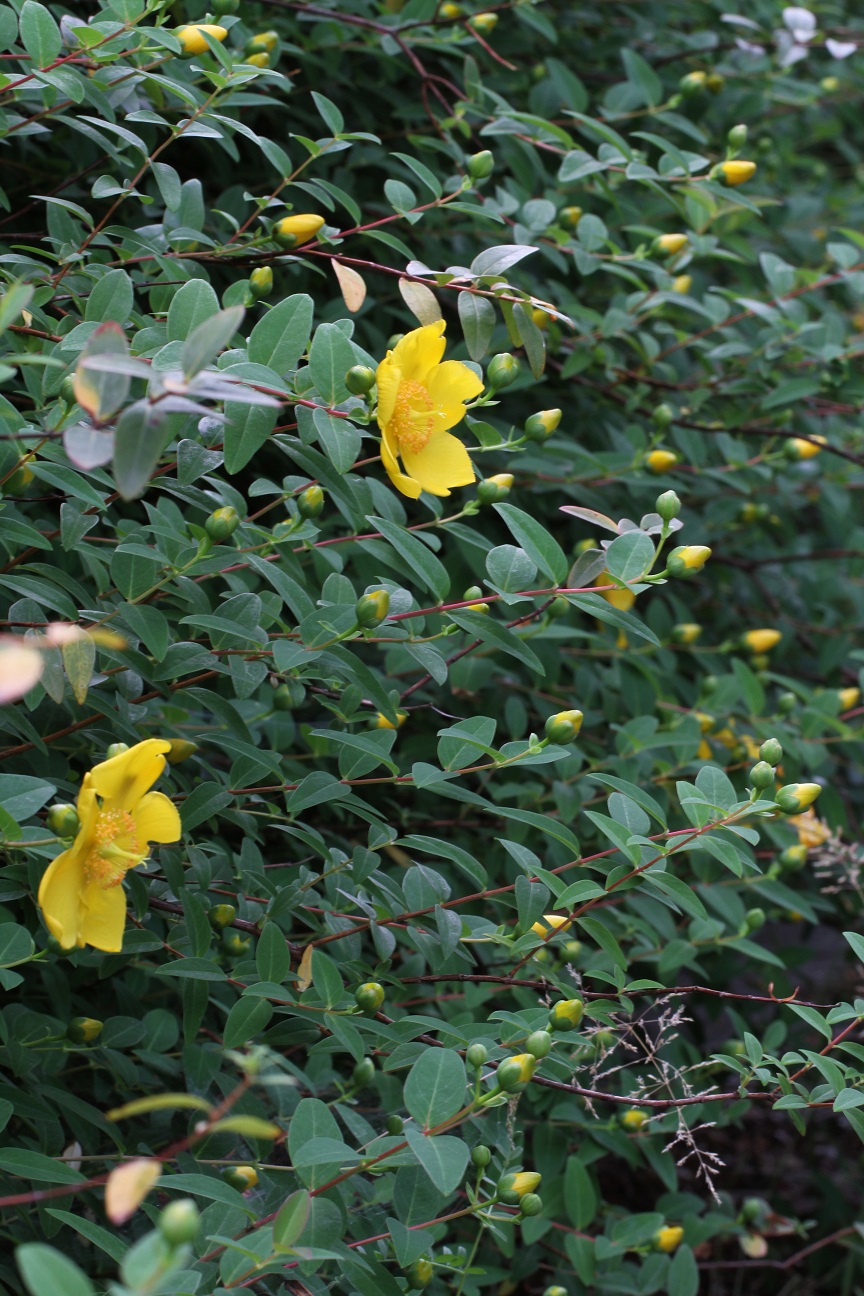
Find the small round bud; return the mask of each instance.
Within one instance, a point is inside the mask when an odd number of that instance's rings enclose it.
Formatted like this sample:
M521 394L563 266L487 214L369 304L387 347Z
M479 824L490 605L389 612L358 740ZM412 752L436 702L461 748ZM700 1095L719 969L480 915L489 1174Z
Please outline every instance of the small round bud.
M789 871L797 871L804 867L807 861L808 849L806 845L801 844L797 844L786 848L778 857L778 861L782 868Z
M568 615L571 609L571 605L565 597L559 595L552 600L546 611L546 615L551 619L558 619Z
M559 216L559 220L561 224L570 229L576 229L584 213L582 208L578 206L567 206L560 211Z
M657 448L648 453L645 460L646 465L652 473L659 475L667 472L678 464L680 458L675 452L661 448Z
M671 638L673 642L686 645L691 645L697 641L701 635L702 631L702 627L697 623L679 623L672 627Z
M671 406L667 403L662 403L655 407L652 413L652 420L658 428L665 428L672 424L675 417L675 412Z
M299 515L305 519L316 519L322 511L325 497L322 487L316 483L306 488L297 498L297 506Z
M80 821L75 805L61 803L50 807L46 817L46 825L50 832L61 838L74 838L80 829Z
M399 730L408 718L408 712L397 709L395 725L387 716L380 712L376 713L371 723L371 728L376 729Z
M783 750L782 746L778 740L774 738L767 738L761 745L759 751L760 758L772 766L777 766L782 758L783 754Z
M404 1126L404 1122L401 1116L397 1115L391 1115L387 1119L385 1128L388 1134L394 1137L399 1135L403 1132Z
M678 1226L664 1226L654 1235L653 1242L655 1250L666 1253L674 1252L680 1244L683 1238L683 1229Z
M446 20L453 20L461 16L464 12L462 6L453 0L446 0L441 5L439 11L439 17Z
M788 691L780 694L777 700L777 712L781 715L787 715L797 706L798 702L797 696L793 693Z
M655 502L655 507L656 511L664 522L669 522L679 515L681 507L681 502L679 497L674 490L668 490L659 495Z
M671 291L677 294L684 295L688 294L692 286L693 282L692 276L688 274L683 274L674 276L671 287Z
M837 690L837 695L841 710L846 711L850 710L857 705L861 697L861 691L858 687L850 687Z
M747 160L728 160L721 163L709 173L709 178L717 180L729 187L736 187L750 180L757 170L757 163Z
M179 739L169 739L171 746L169 752L165 754L167 762L171 765L177 765L188 759L198 751L198 744L187 740Z
M479 599L483 597L483 590L478 586L474 585L467 588L463 593L463 600ZM488 615L490 611L489 605L484 602L476 603L469 603L465 610L474 612L484 615Z
M241 522L237 510L228 505L215 511L205 520L204 529L209 538L215 543L222 543L231 537Z
M521 1214L525 1217L531 1217L539 1215L543 1208L543 1202L539 1195L535 1193L528 1193L521 1199L520 1204Z
M579 940L571 939L564 943L561 953L564 960L568 962L575 962L581 957L582 949L582 944Z
M500 473L480 481L477 486L477 497L480 503L484 505L498 503L506 500L510 493L514 479L512 474L506 473Z
M725 77L718 73L710 73L706 78L705 86L711 94L719 94L725 85Z
M89 1044L96 1040L102 1031L104 1023L100 1020L89 1017L77 1017L70 1020L66 1029L66 1039L75 1044Z
M346 373L344 379L345 385L351 394L359 396L367 395L372 390L376 383L376 372L368 366L359 364L351 367Z
M553 1005L549 1015L549 1028L554 1031L568 1031L578 1027L582 1019L584 1011L584 1005L582 1000L578 998L559 1001Z
M545 1289L542 1296L568 1296L567 1289L560 1286L553 1285Z
M253 296L257 299L263 299L273 292L274 280L272 268L268 265L258 267L252 271L249 277L249 286Z
M251 945L251 941L249 937L244 937L239 932L225 930L222 934L222 938L221 943L224 953L236 957L240 957L249 952Z
M208 919L211 926L215 930L220 931L228 927L233 923L236 916L236 910L235 906L227 903L220 903L210 908L208 915Z
M352 1080L355 1086L359 1088L366 1088L373 1082L376 1070L373 1059L369 1057L365 1057L354 1066L352 1073Z
M591 1037L591 1042L596 1049L604 1052L613 1047L617 1043L617 1038L614 1032L608 1029L603 1028L595 1032Z
M741 638L741 646L755 654L768 653L779 643L782 637L782 633L775 629L754 629L744 633Z
M354 994L355 1002L364 1014L368 1016L374 1016L383 1004L385 997L384 987L379 982L367 982L358 987Z
M773 784L775 779L775 771L771 764L763 760L761 760L755 764L750 772L749 781L753 787L760 790L767 788Z
M389 612L390 598L389 592L383 589L378 589L363 595L357 600L356 611L357 622L360 627L367 629L377 628L386 618Z
M497 1068L496 1078L499 1088L505 1092L515 1093L520 1092L525 1088L532 1078L538 1062L531 1054L523 1053L504 1060Z
M813 804L822 791L822 787L814 783L797 783L786 785L777 792L775 799L778 808L784 813L793 815L801 812Z
M819 435L815 435L810 438L791 438L786 441L784 449L788 457L797 461L803 461L813 458L821 453L822 446L828 442L826 437Z
M490 1163L492 1154L488 1146L479 1144L471 1150L471 1160L476 1169L485 1169Z
M166 1243L173 1248L192 1242L196 1235L200 1218L198 1209L194 1201L188 1198L181 1198L171 1202L161 1213L157 1222L158 1229Z
M704 93L706 88L707 74L703 71L694 71L684 75L679 82L679 90L686 98L694 98Z
M550 409L535 413L528 418L524 426L525 434L529 441L542 442L550 437L560 424L562 413L561 409Z
M307 213L288 216L275 223L272 233L276 241L287 248L291 248L309 242L325 224L324 218L315 214Z
M246 63L259 68L268 68L271 64L271 57L269 53L265 51L257 51L245 56L244 60Z
M640 1131L647 1121L648 1117L647 1113L638 1108L631 1108L624 1111L620 1116L620 1123L623 1128L630 1132L636 1132Z
M273 691L272 700L273 709L277 711L291 711L295 705L294 692L290 684L286 683L282 683Z
M552 317L544 309L536 308L532 308L531 315L533 322L541 331L547 330Z
M410 1289L423 1289L429 1285L434 1275L434 1269L432 1264L427 1258L421 1258L411 1264L405 1272Z
M109 745L106 751L106 758L109 760L130 750L129 744L122 742L118 742Z
M211 0L211 7L214 13L221 16L226 15L230 16L236 14L239 9L239 0Z
M754 932L764 926L766 919L765 911L757 906L748 910L745 916L745 926L748 933Z
M706 546L680 546L672 550L668 557L667 568L670 574L679 578L688 578L694 576L701 571L711 554L711 549Z
M727 132L727 141L730 148L737 150L741 148L746 144L749 133L747 125L742 123L734 126Z
M580 710L569 710L557 713L547 718L544 728L545 734L549 741L556 744L564 744L574 741L580 732L584 717Z
M741 1207L740 1216L742 1222L749 1224L754 1224L765 1219L764 1218L771 1209L769 1203L763 1199L756 1197L751 1197L744 1200Z
M652 243L651 249L654 254L665 258L674 257L686 247L689 241L688 236L683 233L669 233L656 236Z
M469 21L469 25L480 34L485 36L491 34L498 22L498 14L493 12L486 12L474 15Z
M478 1070L486 1063L488 1056L488 1052L484 1045L477 1043L471 1043L466 1050L466 1063L468 1067L474 1070Z
M262 51L270 53L276 48L279 40L279 36L277 32L273 30L266 31L257 33L250 37L244 48L246 53L252 53Z
M840 88L840 81L838 77L834 76L825 76L820 81L820 88L826 93L834 93Z
M495 392L505 390L519 377L520 368L519 359L507 352L495 354L489 362L486 372L486 381L489 388Z
M490 150L483 150L466 158L466 170L471 179L476 181L488 178L493 172L495 165L494 156ZM488 18L493 15L484 15Z
M254 1166L248 1165L226 1166L221 1173L222 1179L231 1187L242 1193L248 1191L257 1186L259 1179L258 1173Z
M541 1182L541 1175L536 1172L521 1171L516 1173L509 1173L503 1176L497 1185L497 1198L506 1205L519 1205L524 1197L535 1190Z
M24 493L34 480L34 473L27 462L22 462L11 474L5 482L4 493L11 495L20 495ZM74 403L74 398L66 402L70 404Z
M533 1032L527 1039L525 1043L525 1050L539 1061L550 1053L552 1046L551 1036L546 1029Z

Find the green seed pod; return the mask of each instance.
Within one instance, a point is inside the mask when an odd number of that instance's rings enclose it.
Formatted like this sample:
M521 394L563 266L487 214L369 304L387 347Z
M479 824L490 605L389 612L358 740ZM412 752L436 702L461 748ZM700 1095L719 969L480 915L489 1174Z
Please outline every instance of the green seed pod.
M371 1058L365 1057L354 1066L352 1073L352 1081L359 1088L367 1088L373 1081L375 1076L376 1070L374 1062Z
M655 508L660 517L667 523L677 517L680 512L681 506L680 498L674 490L669 490L659 495L655 503Z
M490 389L496 392L504 390L512 385L519 375L520 367L518 359L510 353L498 353L489 360L486 373L486 382Z
M761 746L759 752L761 759L773 766L777 766L782 758L783 754L783 749L779 741L774 738L769 738L764 741Z
M208 915L208 919L211 926L214 930L221 931L231 925L236 917L236 909L234 905L227 903L220 903L210 908Z
M358 625L366 629L375 629L387 618L390 604L390 595L386 590L380 589L362 595L357 601L356 608L356 614Z
M200 1217L198 1209L194 1201L188 1198L181 1198L171 1202L161 1213L157 1222L158 1229L166 1243L173 1248L192 1242L196 1236Z
M376 982L367 982L358 987L354 996L356 1004L366 1016L374 1016L380 1008L385 999L385 992L383 986Z
M466 1049L466 1063L468 1067L474 1070L478 1070L486 1063L488 1056L487 1048L479 1043L473 1043Z
M104 1023L100 1020L88 1017L76 1017L69 1021L66 1031L66 1038L71 1042L77 1044L92 1043L102 1031Z
M305 489L297 499L298 513L305 519L316 519L322 511L325 497L322 487L316 483Z
M544 1029L533 1032L527 1039L525 1043L525 1047L526 1051L539 1060L547 1056L551 1050L552 1046L552 1040L548 1031Z
M236 510L232 506L227 506L214 511L205 521L204 528L207 535L215 543L222 543L231 537L239 525L240 519Z
M349 392L354 395L361 396L368 394L376 384L376 372L368 366L358 364L350 368L345 374L344 381Z
M471 1160L473 1165L479 1169L485 1169L490 1163L492 1154L488 1146L479 1144L471 1150Z
M671 406L667 403L662 403L655 407L652 413L652 420L657 427L663 429L668 427L673 421L675 417L675 412Z
M404 1128L404 1122L401 1116L396 1115L392 1115L387 1119L385 1128L388 1134L395 1137L401 1134Z
M488 178L494 170L495 162L492 152L488 150L483 150L466 158L466 170L471 179L476 181Z
M50 807L46 817L46 824L49 831L61 838L74 838L80 829L80 821L75 805L61 803Z

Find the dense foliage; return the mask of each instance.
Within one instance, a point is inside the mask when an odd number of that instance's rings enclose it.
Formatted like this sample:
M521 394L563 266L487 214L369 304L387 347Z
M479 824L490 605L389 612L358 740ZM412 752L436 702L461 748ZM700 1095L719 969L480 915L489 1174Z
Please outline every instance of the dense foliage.
M861 1142L864 1135L860 734L864 551L860 352L864 325L861 72L864 19L851 0L785 8L775 0L686 0L502 3L480 13L466 0L210 0L106 0L102 8L13 0L0 7L0 203L0 730L0 986L0 1292L393 1296L412 1290L557 1296L862 1291Z

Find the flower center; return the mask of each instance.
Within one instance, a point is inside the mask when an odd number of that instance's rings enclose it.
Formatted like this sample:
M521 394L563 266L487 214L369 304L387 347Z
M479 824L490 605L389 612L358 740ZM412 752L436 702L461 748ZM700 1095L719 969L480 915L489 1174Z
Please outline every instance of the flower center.
M93 847L85 862L85 881L96 883L101 889L110 889L120 884L128 869L140 863L146 855L146 849L142 852L137 838L135 821L130 813L117 810L99 812L95 830Z
M399 387L392 419L392 427L400 446L415 454L423 450L430 440L436 422L436 412L433 407L427 390L422 383L414 381L402 381Z

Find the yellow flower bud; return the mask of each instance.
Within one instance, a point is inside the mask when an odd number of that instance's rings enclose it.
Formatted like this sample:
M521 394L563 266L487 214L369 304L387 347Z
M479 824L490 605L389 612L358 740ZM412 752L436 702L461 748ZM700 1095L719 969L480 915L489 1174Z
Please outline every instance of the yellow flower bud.
M269 53L275 49L279 40L279 36L277 32L273 30L268 30L263 32L257 33L248 40L245 48L247 52L265 51Z
M741 644L753 653L759 654L769 652L781 641L782 633L775 629L755 629L747 632L742 636Z
M559 409L550 409L535 413L527 419L524 428L527 438L532 441L542 441L549 437L558 428L563 412Z
M842 711L848 710L854 707L861 697L861 689L853 687L850 687L838 690L838 697Z
M688 236L683 233L669 233L657 236L653 241L652 250L663 257L673 257L683 250L688 244Z
M497 13L491 12L485 12L474 15L469 21L470 26L476 31L482 35L489 35L494 29L498 22L498 17Z
M702 634L702 627L697 623L679 623L672 627L671 637L674 642L686 645L690 645L696 642Z
M572 742L579 734L583 721L583 713L579 710L574 709L560 712L548 717L545 723L545 735L552 743L563 743Z
M174 33L181 43L183 56L188 57L207 52L209 48L205 34L221 43L226 39L228 33L226 28L213 24L195 24L181 27Z
M88 1017L75 1017L67 1025L66 1035L70 1042L77 1044L90 1044L99 1036L103 1028L103 1021Z
M685 96L693 96L701 93L705 90L707 78L707 72L699 70L691 72L684 75L679 82L679 88Z
M549 1015L549 1025L551 1029L566 1031L577 1028L581 1021L584 1011L584 1005L582 999L575 998L567 1000L561 1000L554 1004Z
M452 0L445 0L439 10L439 16L444 19L448 20L452 20L461 16L463 12L462 6Z
M166 759L169 764L174 765L181 763L196 753L198 749L198 744L187 740L179 739L170 739L170 750L166 755Z
M539 1172L523 1172L506 1174L499 1182L497 1193L499 1200L508 1205L518 1205L522 1197L529 1193L533 1193L542 1180Z
M692 277L688 274L682 274L674 278L672 284L672 291L677 294L686 295L692 286Z
M324 218L318 215L310 213L289 216L281 219L273 226L273 232L277 241L283 242L292 247L309 242L322 227L325 223Z
M496 1078L499 1088L505 1092L516 1093L524 1089L532 1078L537 1066L537 1060L532 1054L524 1053L506 1059L499 1064L496 1073Z
M822 787L814 783L797 783L786 785L777 792L775 799L779 809L787 814L796 815L805 810L815 801L822 791Z
M259 1177L256 1168L250 1165L235 1165L226 1167L222 1172L222 1177L227 1184L243 1194L253 1188L259 1183Z
M757 170L757 163L747 160L728 160L721 163L715 168L716 178L729 187L736 187L750 180Z
M392 730L400 728L408 717L408 713L404 711L397 711L397 723L394 725L383 713L377 712L372 727L376 729L383 729Z
M827 438L820 435L814 435L811 439L793 438L788 441L786 448L789 456L797 460L808 460L819 454L823 445L827 444Z
M544 331L548 328L551 318L548 313L538 308L533 308L531 314L532 319L535 325L540 329Z
M559 219L562 224L571 229L575 229L584 214L582 208L578 206L567 206L560 211L559 215Z
M683 1240L684 1232L680 1226L665 1226L656 1233L653 1240L656 1250L666 1253L674 1252Z
M692 576L701 571L711 554L711 550L708 546L694 545L680 546L672 550L667 561L667 568L670 574L679 578Z
M541 938L545 938L547 934L567 930L572 924L566 915L552 914L544 914L541 920L537 920L531 927L531 931Z
M263 69L269 67L271 64L270 54L266 51L258 51L245 56L244 61L248 64Z
M389 592L383 589L378 589L362 595L358 600L356 606L357 621L360 626L367 629L373 629L380 625L386 618L389 612L390 600Z
M652 473L659 474L666 472L677 464L679 460L678 455L674 452L667 450L658 448L651 451L646 457L645 462Z
M647 1114L642 1110L638 1108L630 1108L623 1112L620 1117L620 1122L623 1128L630 1132L637 1132L644 1126L648 1119Z
M801 843L788 847L779 855L778 860L782 868L793 871L796 871L804 866L806 862L808 853L808 849L807 845Z

